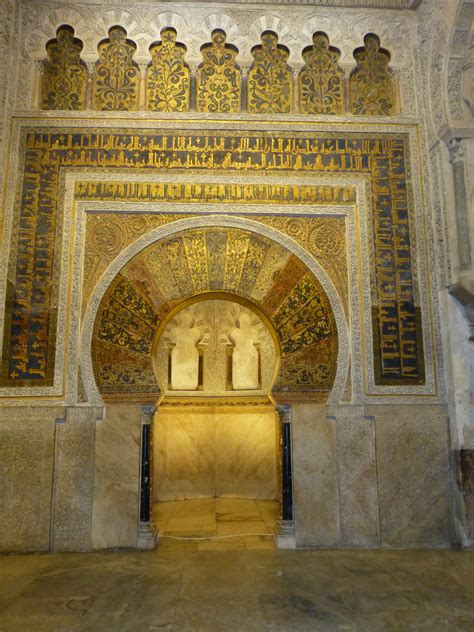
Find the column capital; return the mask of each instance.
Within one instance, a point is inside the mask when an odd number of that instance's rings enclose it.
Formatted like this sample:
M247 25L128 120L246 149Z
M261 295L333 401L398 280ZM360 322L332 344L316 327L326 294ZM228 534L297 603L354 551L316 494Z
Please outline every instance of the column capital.
M95 61L86 61L85 63L86 65L89 77L93 77L95 73L97 62Z
M38 72L41 77L44 73L45 68L45 64L44 60L37 60L33 62L37 72Z
M277 406L277 410L279 417L281 423L291 423L292 409L291 405L289 404L280 404L278 405Z
M142 425L149 425L153 422L153 418L156 411L155 405L150 404L146 404L141 406L141 421Z
M454 165L463 162L465 157L464 152L463 140L460 138L452 138L447 142L447 146L449 151L449 157L450 163Z

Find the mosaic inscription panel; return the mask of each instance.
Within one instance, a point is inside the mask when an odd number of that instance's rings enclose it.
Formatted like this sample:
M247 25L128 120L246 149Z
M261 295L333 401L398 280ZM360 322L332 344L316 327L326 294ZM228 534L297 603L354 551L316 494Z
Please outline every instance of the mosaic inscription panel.
M10 260L9 280L2 366L2 384L6 386L49 386L53 379L55 340L57 269L54 264L62 246L55 233L62 220L57 214L59 181L61 168L155 169L176 169L246 171L333 173L364 173L371 177L373 215L375 278L373 316L376 384L412 385L425 383L419 306L415 304L415 292L411 261L410 210L407 137L403 134L365 133L247 132L216 131L212 132L174 132L79 130L36 130L26 132L24 156L24 173L21 189L16 250Z

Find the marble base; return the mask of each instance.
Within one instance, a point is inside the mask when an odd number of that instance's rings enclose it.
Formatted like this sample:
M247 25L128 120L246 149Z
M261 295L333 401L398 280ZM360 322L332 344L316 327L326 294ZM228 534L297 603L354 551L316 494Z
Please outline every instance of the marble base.
M450 500L451 486L448 417L446 408L441 405L383 405L365 406L366 412L375 418L375 429L379 509L379 531L382 545L396 547L440 547L449 546L453 539L452 508Z
M458 458L460 469L460 482L462 495L464 503L465 525L465 538L462 544L465 547L474 547L474 449L464 449L460 451Z
M55 434L55 419L64 417L64 409L50 408L26 409L14 408L0 408L0 552L44 552L50 549L52 493L54 470Z
M85 408L83 409L68 409L66 419L56 423L56 443L54 473L51 548L53 552L66 551L91 550L91 520L94 478L94 458L96 422L94 409Z
M326 414L326 406L319 404L293 404L292 411L293 466L294 513L296 540L298 547L318 547L327 548L339 545L339 502L336 448L336 430L334 420L328 420Z
M277 548L284 550L296 549L297 543L296 545L295 525L293 520L289 521L284 520L280 520L277 524L276 528L277 532L274 537L274 541Z
M137 548L141 550L154 550L158 543L159 539L159 535L158 531L153 523L141 523L138 529L137 544Z

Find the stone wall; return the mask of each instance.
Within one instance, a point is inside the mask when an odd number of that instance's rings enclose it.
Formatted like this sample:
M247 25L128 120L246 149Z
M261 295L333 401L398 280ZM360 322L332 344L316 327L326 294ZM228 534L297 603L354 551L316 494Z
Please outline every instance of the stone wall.
M322 406L307 404L294 405L292 413L296 544L301 547L388 547L397 548L449 546L454 538L450 516L450 459L447 411L443 406L368 405L364 407L330 406L327 411Z

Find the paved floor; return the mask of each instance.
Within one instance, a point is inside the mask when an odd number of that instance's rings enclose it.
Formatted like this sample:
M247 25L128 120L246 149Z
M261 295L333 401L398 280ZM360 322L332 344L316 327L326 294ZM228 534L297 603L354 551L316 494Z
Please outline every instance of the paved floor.
M272 550L274 546L272 541L276 522L279 515L279 503L275 501L268 501L222 498L203 498L191 500L158 502L153 507L154 520L162 537L161 544L165 547L172 543L185 542L187 549L205 550L266 549ZM176 538L190 538L185 540L180 540Z
M412 631L474 631L474 552L442 551L385 552L241 550L209 551L189 550L178 542L152 552L119 552L84 554L0 556L0 632L147 632L164 630L229 632L302 631L355 631L359 632Z

